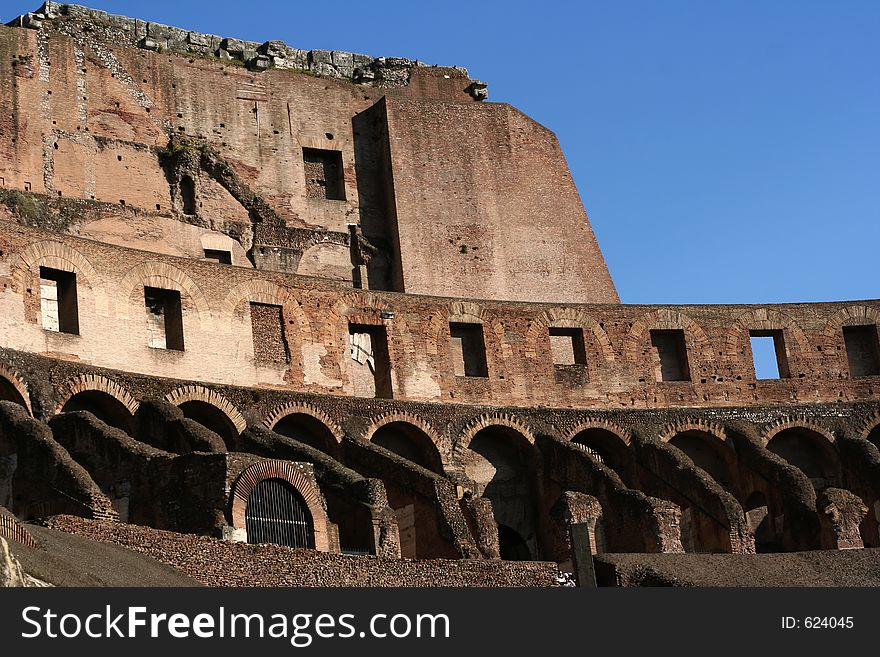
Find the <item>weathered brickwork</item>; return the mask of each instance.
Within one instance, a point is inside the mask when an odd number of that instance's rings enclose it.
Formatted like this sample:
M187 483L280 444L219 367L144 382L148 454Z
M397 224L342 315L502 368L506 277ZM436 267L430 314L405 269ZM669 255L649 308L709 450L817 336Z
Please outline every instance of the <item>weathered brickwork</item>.
M508 105L485 103L485 87L460 70L337 52L295 50L279 42L248 43L50 3L0 30L0 117L0 503L23 520L62 513L150 526L140 529L61 518L53 526L146 552L204 582L236 584L266 574L273 584L556 584L556 565L511 566L497 561L551 561L568 572L584 555L573 554L572 524L586 522L594 553L756 553L880 548L880 300L756 305L621 305L554 134ZM751 338L773 339L780 378L756 378ZM609 560L608 583L633 583L641 570ZM259 560L239 546L215 547L218 538L303 548L261 548Z

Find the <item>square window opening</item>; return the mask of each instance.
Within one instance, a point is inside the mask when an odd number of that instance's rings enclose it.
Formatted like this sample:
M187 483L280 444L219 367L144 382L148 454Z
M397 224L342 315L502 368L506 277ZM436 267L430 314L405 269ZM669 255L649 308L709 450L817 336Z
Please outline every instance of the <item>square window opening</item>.
M76 273L41 266L39 271L40 277L40 302L42 326L45 330L79 335Z
M754 330L749 333L756 379L761 380L788 378L790 375L783 331L779 330Z
M350 363L349 372L351 383L357 396L383 398L393 398L390 357L385 326L375 325L349 324Z
M204 249L204 257L205 259L214 261L220 264L232 265L232 256L231 251L215 249Z
M455 376L478 377L488 377L485 345L482 325L471 323L450 323L450 349L454 372Z
M252 329L254 356L256 361L262 363L288 363L290 359L289 349L284 331L283 311L282 306L278 305L255 303L250 303L250 312Z
M345 200L345 194L342 155L341 151L307 148L303 148L303 160L305 173L306 193L307 198L312 198L332 200Z
M683 330L677 329L673 330L650 330L651 343L658 355L660 364L659 381L687 381L691 379L684 334Z
M876 324L868 325L844 327L843 334L850 374L853 378L880 375L880 345L878 345L878 333Z
M583 331L582 329L550 327L549 332L552 356L554 365L587 365Z
M184 341L181 296L179 291L145 286L144 291L148 340L148 346L152 348L184 351Z

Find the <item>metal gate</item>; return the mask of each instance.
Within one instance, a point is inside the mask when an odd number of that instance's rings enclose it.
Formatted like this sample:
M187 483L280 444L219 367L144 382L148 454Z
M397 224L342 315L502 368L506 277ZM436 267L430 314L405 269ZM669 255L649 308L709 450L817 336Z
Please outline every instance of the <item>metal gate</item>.
M286 481L279 479L267 479L258 483L248 497L245 515L248 544L269 543L298 548L314 548L314 534L312 517L302 497L296 489Z

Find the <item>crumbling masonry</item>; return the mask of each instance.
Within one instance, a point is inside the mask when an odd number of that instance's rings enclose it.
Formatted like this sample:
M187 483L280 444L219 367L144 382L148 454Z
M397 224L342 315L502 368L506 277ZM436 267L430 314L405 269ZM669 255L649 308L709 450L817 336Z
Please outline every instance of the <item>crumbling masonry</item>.
M571 523L588 523L595 552L776 552L880 547L880 301L748 306L633 306L620 302L554 134L506 104L486 103L486 86L458 68L205 35L70 5L48 3L0 28L0 400L0 503L22 520L62 514L241 541L277 543L325 552L412 559L480 560L522 583L548 579L543 569L514 571L512 561L544 561L572 568ZM756 379L751 340L773 340L780 377Z

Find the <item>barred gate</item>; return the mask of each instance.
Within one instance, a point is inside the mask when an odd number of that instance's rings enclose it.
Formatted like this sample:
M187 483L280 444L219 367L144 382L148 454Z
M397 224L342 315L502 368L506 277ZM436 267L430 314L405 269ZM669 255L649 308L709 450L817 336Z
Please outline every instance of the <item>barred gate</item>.
M252 544L269 543L298 548L314 549L314 529L312 517L303 498L295 488L284 480L271 478L261 481L255 486L248 498L245 514L247 539Z

